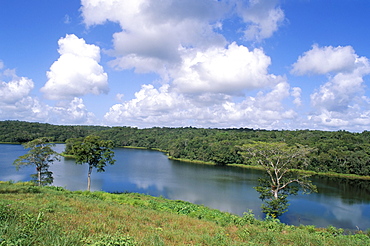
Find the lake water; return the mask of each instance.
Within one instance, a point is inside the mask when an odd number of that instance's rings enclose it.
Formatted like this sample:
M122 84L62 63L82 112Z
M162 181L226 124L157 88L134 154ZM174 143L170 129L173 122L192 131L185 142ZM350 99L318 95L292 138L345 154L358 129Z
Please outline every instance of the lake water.
M166 155L158 151L117 148L115 152L116 165L106 167L106 172L102 173L92 172L92 190L100 190L110 192L135 192L147 194L154 196L162 196L174 200L182 200L241 215L251 208L257 218L263 218L260 208L262 202L258 199L259 194L252 188L258 184L258 179L263 173L262 171L230 167L225 167L202 165L169 160ZM326 227L330 225L347 229L358 229L365 230L370 227L370 181L366 181L321 177L313 177L313 183L318 186L319 193L294 196L290 197L290 205L287 212L279 219L285 223L295 225L314 225L318 227ZM73 159L63 158L60 162L54 163L50 169L54 174L54 185L64 187L70 190L85 190L87 185L87 165L76 165ZM14 145L2 144L0 150L0 180L26 181L30 179L30 174L35 173L34 168L30 166L22 168L18 171L12 165L13 161L26 152L21 145ZM56 145L55 150L61 153L64 149L64 145Z

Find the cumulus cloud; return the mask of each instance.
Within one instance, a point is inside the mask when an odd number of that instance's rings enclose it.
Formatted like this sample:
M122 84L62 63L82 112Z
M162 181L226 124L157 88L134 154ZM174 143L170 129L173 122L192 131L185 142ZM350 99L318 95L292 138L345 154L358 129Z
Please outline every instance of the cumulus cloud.
M179 117L170 119L173 114L181 113L185 108L185 105L190 102L186 100L183 96L169 90L169 85L167 84L156 90L153 85L143 85L140 91L135 93L135 98L129 101L119 104L113 105L105 116L106 121L112 124L119 124L122 122L129 122L134 125L143 124L148 126L154 123L161 124L167 122L172 122L173 125L182 121L181 117Z
M105 119L108 124L118 125L123 123L140 127L149 127L155 125L178 126L190 125L195 126L232 127L264 127L270 129L277 127L283 127L287 121L295 117L296 113L292 110L286 110L281 102L290 95L290 88L288 83L282 81L265 93L261 92L255 97L247 97L240 102L234 102L232 97L222 94L216 93L204 93L196 97L192 95L188 96L177 92L171 88L168 84L162 86L158 89L151 85L143 85L140 91L136 93L134 99L119 104L113 105L109 111L105 116Z
M239 14L247 24L245 31L244 29L245 38L248 40L257 41L261 41L272 36L274 32L276 32L283 21L284 21L285 17L283 10L278 6L279 0L250 0L248 1L238 1L238 6L237 10Z
M284 14L278 5L278 1L264 0L250 0L248 4L243 4L243 1L190 0L186 1L176 0L155 1L151 0L106 1L98 0L82 0L81 12L85 23L89 27L110 21L118 23L123 31L113 34L113 49L108 53L117 58L110 64L119 69L133 69L140 73L155 72L165 76L168 68L181 64L183 51L189 49L203 52L211 47L225 47L227 43L225 38L221 33L223 21L231 16L240 15L245 23L245 35L251 40L268 38L277 30L279 25L284 18Z
M113 35L114 50L110 53L118 58L113 64L119 68L124 69L135 67L139 71L158 71L158 62L162 67L180 62L180 55L178 50L180 46L192 46L203 47L213 44L225 44L225 40L223 36L213 31L214 27L210 23L220 17L224 11L225 3L209 0L200 1L196 0L185 1L174 1L170 0L158 2L158 1L141 0L129 1L99 1L83 0L81 9L84 22L89 26L98 24L102 24L107 21L118 22L122 28L122 32L118 32ZM142 70L140 64L146 67Z
M107 75L99 64L100 58L100 48L94 45L88 44L82 39L79 38L72 34L58 40L59 48L58 53L59 51L60 56L58 60L54 62L47 73L48 80L45 85L41 90L45 95L46 98L53 100L70 99L88 94L99 94L108 92L108 79Z
M294 98L293 103L298 106L301 106L302 105L301 96L301 92L302 92L301 88L297 87L293 87L295 88L292 88L291 94Z
M8 104L12 104L20 100L28 95L34 87L34 84L32 80L28 78L24 77L19 77L14 74L13 74L12 78L9 82L1 81L0 82L0 102L3 103ZM8 70L3 73L8 75L10 70Z
M232 43L226 48L211 48L204 52L191 53L184 57L182 67L170 76L174 77L173 84L181 91L187 93L200 93L204 92L223 93L236 93L246 89L258 89L272 86L278 82L281 78L267 73L267 69L271 63L270 57L266 56L262 50L257 48L251 51L246 47Z
M21 77L17 76L15 69L6 69L0 73L0 78L5 77L7 81L0 80L0 119L4 120L13 119L33 120L44 119L45 113L45 109L38 99L30 96L31 93L34 87L34 82L30 79L26 77ZM5 67L4 63L1 63L1 69Z
M334 47L330 46L320 47L317 45L313 45L312 49L306 52L301 56L299 57L297 62L293 64L293 68L291 72L298 75L311 74L324 74L334 72L349 71L353 69L356 64L358 57L355 53L354 49L350 46L343 46Z
M96 123L95 115L87 110L86 106L84 104L83 99L75 97L70 101L65 101L59 102L56 106L49 108L51 120L49 121L65 124L91 124Z
M160 75L161 86L145 85L135 94L136 98L113 105L105 116L107 124L127 124L145 127L156 125L182 126L187 125L229 127L233 118L238 126L257 126L258 121L268 128L272 128L272 121L276 126L295 116L294 111L284 108L282 101L293 96L296 104L300 103L300 93L299 88L291 89L285 77L271 74L267 71L272 61L261 48L250 49L245 46L234 43L229 43L223 35L223 22L230 18L240 17L243 33L237 33L254 42L271 37L285 18L278 1L251 0L246 4L238 0L227 1L201 0L191 0L187 1L173 0L156 1L150 0L131 0L124 1L104 0L82 0L81 12L85 25L90 27L111 21L119 24L121 31L113 34L113 49L106 52L114 58L109 64L118 69L132 69L138 73L155 73ZM247 97L243 95L253 90L259 92L256 96ZM117 99L122 100L121 93Z
M309 120L315 123L317 128L324 127L328 129L345 127L355 129L359 126L365 125L370 122L369 113L370 104L368 98L364 95L365 91L364 76L370 74L370 61L365 57L359 57L351 46L345 46L331 47L333 46L319 47L315 44L312 49L304 53L293 66L293 72L297 74L304 74L311 73L322 74L333 73L328 77L328 81L324 84L310 96L311 103L315 111L310 114Z
M6 69L1 71L5 66L3 62L0 71L0 120L6 120L13 119L29 121L36 121L53 123L58 124L88 124L97 123L94 114L88 111L81 98L74 98L70 100L59 101L56 106L51 106L43 102L38 98L32 95L32 91L35 86L32 79L25 77L19 77L16 73L16 69ZM2 78L6 78L3 82Z

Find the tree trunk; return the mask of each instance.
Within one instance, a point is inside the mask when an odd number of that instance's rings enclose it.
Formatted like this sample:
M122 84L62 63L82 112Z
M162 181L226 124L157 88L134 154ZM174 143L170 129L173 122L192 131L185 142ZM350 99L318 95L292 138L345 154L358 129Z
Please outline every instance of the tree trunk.
M272 187L272 192L275 199L276 201L278 198L278 189L274 187Z
M87 190L90 191L91 183L91 175L93 167L90 165L89 164L88 177L88 181Z
M42 172L38 171L38 186L41 186L41 173Z
M37 169L37 176L38 186L41 186L41 168L39 167L35 168Z

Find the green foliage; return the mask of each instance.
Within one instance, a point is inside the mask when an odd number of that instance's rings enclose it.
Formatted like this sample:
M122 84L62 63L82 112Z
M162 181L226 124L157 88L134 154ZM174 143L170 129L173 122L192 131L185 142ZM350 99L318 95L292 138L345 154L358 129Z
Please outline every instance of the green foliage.
M107 164L113 165L115 161L114 158L114 154L113 150L112 150L114 146L112 141L106 140L102 140L97 136L88 136L83 139L72 139L67 142L71 145L69 152L74 155L76 160L76 164L88 164L89 167L88 172L88 185L87 190L90 190L91 181L90 177L93 168L96 168L98 172L104 172Z
M309 165L300 167L300 169L317 172L332 172L365 176L370 176L370 132L354 133L343 131L332 132L313 130L299 130L291 131L283 130L279 131L275 130L269 131L244 128L222 129L206 129L190 127L175 128L161 127L156 127L145 129L140 129L132 127L73 126L64 126L16 121L0 121L0 142L27 142L41 137L52 136L54 142L63 142L71 138L84 138L90 135L96 135L105 140L111 140L117 146L128 146L162 150L168 153L170 157L186 160L209 162L221 165L237 163L251 165L250 159L242 159L237 147L254 141L271 143L278 142L284 142L291 146L298 144L318 150L309 154L308 159ZM69 146L67 142L67 148L66 152L69 152Z
M56 142L64 142L70 138L84 137L93 133L103 130L109 129L108 127L98 126L77 126L68 125L70 126L55 125L40 123L33 122L15 121L0 121L0 141L5 142L19 143L23 143L28 142L41 137L53 136L53 140Z
M53 180L52 173L49 169L50 165L55 161L59 160L59 153L58 153L52 149L53 144L50 144L50 138L43 137L31 141L24 144L24 148L29 149L28 153L20 157L14 161L13 165L15 165L18 171L21 166L34 165L36 168L37 173L30 176L36 181L39 186L43 185L52 184Z
M242 155L253 163L254 162L263 167L267 174L265 178L259 178L259 186L255 187L256 191L260 193L260 199L266 202L262 206L262 211L268 215L275 217L278 217L287 211L288 205L287 197L290 195L297 195L299 188L303 189L304 192L316 191L316 187L308 179L308 175L304 176L297 172L292 170L307 166L308 164L307 157L314 149L300 145L290 146L288 144L281 142L274 142L270 143L262 142L254 142L249 144L245 144L240 147ZM294 184L297 184L301 187L294 186Z
M273 199L265 201L265 202L266 203L261 205L262 212L269 216L271 216L275 218L277 218L287 211L287 209L289 206L287 198L287 196L283 195L282 195L277 198L278 199Z
M114 234L116 235L103 235L92 237L82 239L81 241L84 245L99 246L134 246L139 244L132 237L119 234Z

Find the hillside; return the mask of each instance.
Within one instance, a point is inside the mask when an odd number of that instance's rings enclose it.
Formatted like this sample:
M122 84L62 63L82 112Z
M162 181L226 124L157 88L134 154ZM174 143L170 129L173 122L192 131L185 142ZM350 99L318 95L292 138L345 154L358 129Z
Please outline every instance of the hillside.
M134 193L112 194L101 192L73 192L57 187L36 187L29 183L22 183L0 182L0 245L149 245L296 245L370 245L369 234L359 231L352 235L342 235L343 230L332 227L321 229L310 226L303 226L297 227L285 225L273 219L262 221L257 220L249 213L242 217L182 201L173 201Z

